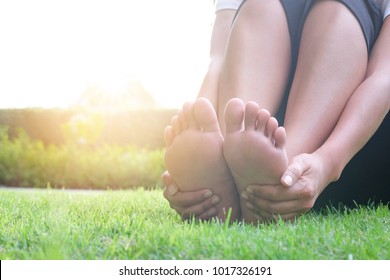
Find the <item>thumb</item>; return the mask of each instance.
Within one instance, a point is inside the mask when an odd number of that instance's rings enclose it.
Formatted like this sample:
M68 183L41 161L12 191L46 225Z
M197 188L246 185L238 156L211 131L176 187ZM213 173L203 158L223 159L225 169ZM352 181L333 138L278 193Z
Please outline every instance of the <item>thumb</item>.
M166 171L162 174L161 178L164 185L165 186L167 186L174 183L174 181L172 177L171 176L168 171Z
M168 171L165 171L162 176L162 180L165 187L164 189L164 193L168 192L170 196L172 196L176 194L179 190L170 174L169 173Z
M294 159L293 161L288 167L282 176L281 183L286 187L290 187L294 185L303 174L305 170L305 168L302 160L300 159Z

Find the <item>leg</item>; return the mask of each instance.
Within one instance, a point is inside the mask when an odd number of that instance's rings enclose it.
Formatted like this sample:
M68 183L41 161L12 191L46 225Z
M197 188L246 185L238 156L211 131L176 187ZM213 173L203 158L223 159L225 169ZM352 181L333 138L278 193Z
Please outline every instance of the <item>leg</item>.
M274 119L270 120L269 113L263 112L258 116L258 107L253 103L248 103L247 112L245 116L246 129L242 131L244 115L244 102L253 101L263 108L267 109L271 114L275 114L279 107L286 87L290 70L291 58L291 52L289 31L287 21L283 7L279 1L261 1L247 0L241 8L233 25L228 42L224 64L220 79L218 105L218 112L220 127L225 135L224 154L234 178L238 192L241 194L249 183L256 183L258 178L265 179L269 183L279 183L273 176L283 172L286 167L286 157L282 155L280 160L275 160L273 166L277 171L267 167L261 170L259 175L259 168L255 167L261 158L268 161L268 157L277 157L281 154L285 155L284 146L275 148L274 132L277 126ZM256 220L252 212L248 212L241 199L241 208L242 216L247 222ZM231 98L239 98L243 101L234 99L225 107ZM225 112L226 107L226 128L224 118Z
M265 108L274 114L279 107L286 85L290 68L290 40L287 22L283 8L279 1L265 1L247 0L241 8L233 25L228 42L224 64L220 78L218 102L218 109L217 113L222 131L224 132L224 112L227 102L231 99L236 97L241 99L245 102L249 101L253 101L259 104L261 108Z
M287 141L287 152L290 159L294 156L303 153L310 153L317 149L329 136L337 122L345 105L357 86L362 82L366 71L368 55L364 36L358 21L348 8L338 1L326 0L315 4L306 21L303 31L301 45L297 63L297 67L289 97L285 121L285 128L288 136Z
M234 178L239 193L242 194L248 186L259 184L260 181L262 185L278 185L282 174L286 170L288 163L287 155L285 150L286 134L283 127L278 127L278 123L276 119L271 117L269 112L264 109L260 109L257 104L253 102L249 102L244 109L244 103L239 99L233 99L228 102L225 115L226 121L226 133L224 145L224 155ZM241 208L242 218L247 222L259 222L255 213L246 207L245 196L241 196ZM245 130L241 129L244 123Z
M209 110L210 106L199 105L198 101L194 105L186 106L180 116L174 119L171 126L167 128L165 136L167 147L165 158L167 169L181 190L186 191L195 190L201 187L211 188L215 194L221 196L222 200L221 205L238 205L238 198L233 180L222 153L222 148L224 129L223 114L227 101L234 97L240 97L245 101L254 100L273 113L278 109L280 101L284 92L290 68L290 43L287 23L282 6L279 1L258 1L248 0L242 8L232 28L228 44L224 65L219 84L219 90L217 115ZM210 130L204 128L205 120L214 124L214 115L218 116L221 129L214 127ZM203 110L204 115L194 113L195 117L188 117L188 112L201 107L208 110ZM218 217L223 218L223 207L220 207ZM194 108L189 111L188 107ZM197 119L202 116L202 120Z
M272 141L275 145L263 143L268 134L247 133L252 130L253 125L247 121L247 115L250 116L252 110L247 106L245 113L245 118L241 117L244 112L241 105L241 115L233 112L232 107L234 103L229 103L226 111L227 131L225 142L225 156L236 181L237 187L241 194L250 184L265 185L280 182L281 166L285 166L287 156L291 157L301 153L308 153L318 148L331 132L337 121L348 99L364 77L367 61L367 50L363 34L357 20L344 5L334 1L320 1L314 6L307 19L303 32L301 45L296 72L289 99L285 123L287 138L286 147L287 155L284 151L284 137L275 130ZM250 221L254 219L253 213L242 207L243 218ZM244 158L231 155L238 150L247 156ZM253 145L246 144L248 137L252 138ZM258 156L255 150L261 152L264 156ZM261 124L262 120L258 117L257 124ZM241 131L241 125L245 125L245 130ZM235 174L244 174L239 177ZM241 200L243 206L245 201Z

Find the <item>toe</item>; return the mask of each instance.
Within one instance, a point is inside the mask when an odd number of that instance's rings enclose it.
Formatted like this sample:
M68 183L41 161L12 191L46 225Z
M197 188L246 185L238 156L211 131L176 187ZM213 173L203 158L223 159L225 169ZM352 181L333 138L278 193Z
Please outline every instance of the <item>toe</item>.
M178 113L178 119L182 130L188 129L189 125L189 124L184 114L184 111L183 110Z
M278 127L275 131L273 136L274 138L275 143L275 147L280 148L278 149L283 149L285 147L286 141L286 132L284 128L285 127Z
M267 123L266 131L266 135L267 137L272 138L274 135L274 133L278 126L278 124L277 120L273 117L269 118L269 119Z
M182 129L181 130L181 126L178 115L177 115L173 117L171 121L171 125L173 128L174 132L176 136L180 134Z
M185 120L185 121L187 124L186 128L195 128L195 129L199 128L197 122L193 113L193 110L194 102L186 102L183 106L183 112Z
M172 127L173 126L167 126L164 131L164 137L165 143L167 147L171 145L174 139L175 135L175 133Z
M195 102L193 106L193 114L196 122L199 127L203 128L203 131L208 132L220 131L218 120L215 110L211 103L205 98L200 98L195 101Z
M231 100L227 103L225 110L225 114L226 132L229 133L237 132L242 130L244 114L244 105L242 101L242 100L236 98Z
M256 128L257 116L259 109L258 105L257 104L253 102L248 102L245 108L245 120L244 122L245 126L245 130L255 130Z
M270 114L267 110L263 109L262 108L259 112L258 110L257 119L257 129L258 131L263 133L266 134L267 124L270 118Z

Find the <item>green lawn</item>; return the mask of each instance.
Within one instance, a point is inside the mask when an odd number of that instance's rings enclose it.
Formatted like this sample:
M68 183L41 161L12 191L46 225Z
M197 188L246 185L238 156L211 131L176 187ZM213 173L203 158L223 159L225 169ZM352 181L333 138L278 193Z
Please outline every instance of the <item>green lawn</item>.
M254 226L237 223L231 225L215 222L183 222L169 206L162 196L161 190L147 191L141 189L134 191L119 191L84 193L51 190L37 191L13 191L2 189L0 193L0 259L164 259L347 259L390 259L390 214L387 206L369 207L362 207L352 210L328 210L321 214L311 212L294 223L285 223L281 221L275 224Z

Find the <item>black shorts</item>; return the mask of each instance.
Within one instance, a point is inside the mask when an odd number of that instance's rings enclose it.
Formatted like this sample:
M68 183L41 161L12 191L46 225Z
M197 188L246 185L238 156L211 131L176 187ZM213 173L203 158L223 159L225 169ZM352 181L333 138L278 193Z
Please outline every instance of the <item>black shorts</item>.
M383 17L380 9L377 3L373 0L335 0L344 4L354 15L358 21L362 29L365 39L368 51L369 53L378 35L382 25ZM280 0L285 12L288 24L291 41L292 57L296 62L299 49L302 31L307 17L313 5L315 4L316 0ZM242 6L247 1L244 0L241 5Z
M294 77L295 71L303 28L307 17L316 0L280 0L285 12L288 24L291 44L291 66L289 79L286 90L285 96L279 110L275 116L278 120L280 124L284 124L284 120L288 97L292 82ZM368 53L370 53L373 45L381 29L383 18L381 11L377 3L373 0L335 0L344 4L354 15L360 24L366 42Z
M362 29L366 42L368 51L369 53L379 33L382 23L382 14L378 5L374 0L336 0L339 2L344 4L354 15L358 21ZM301 36L304 24L309 13L316 0L280 0L284 8L288 23L291 41L292 57L296 58L299 48Z

